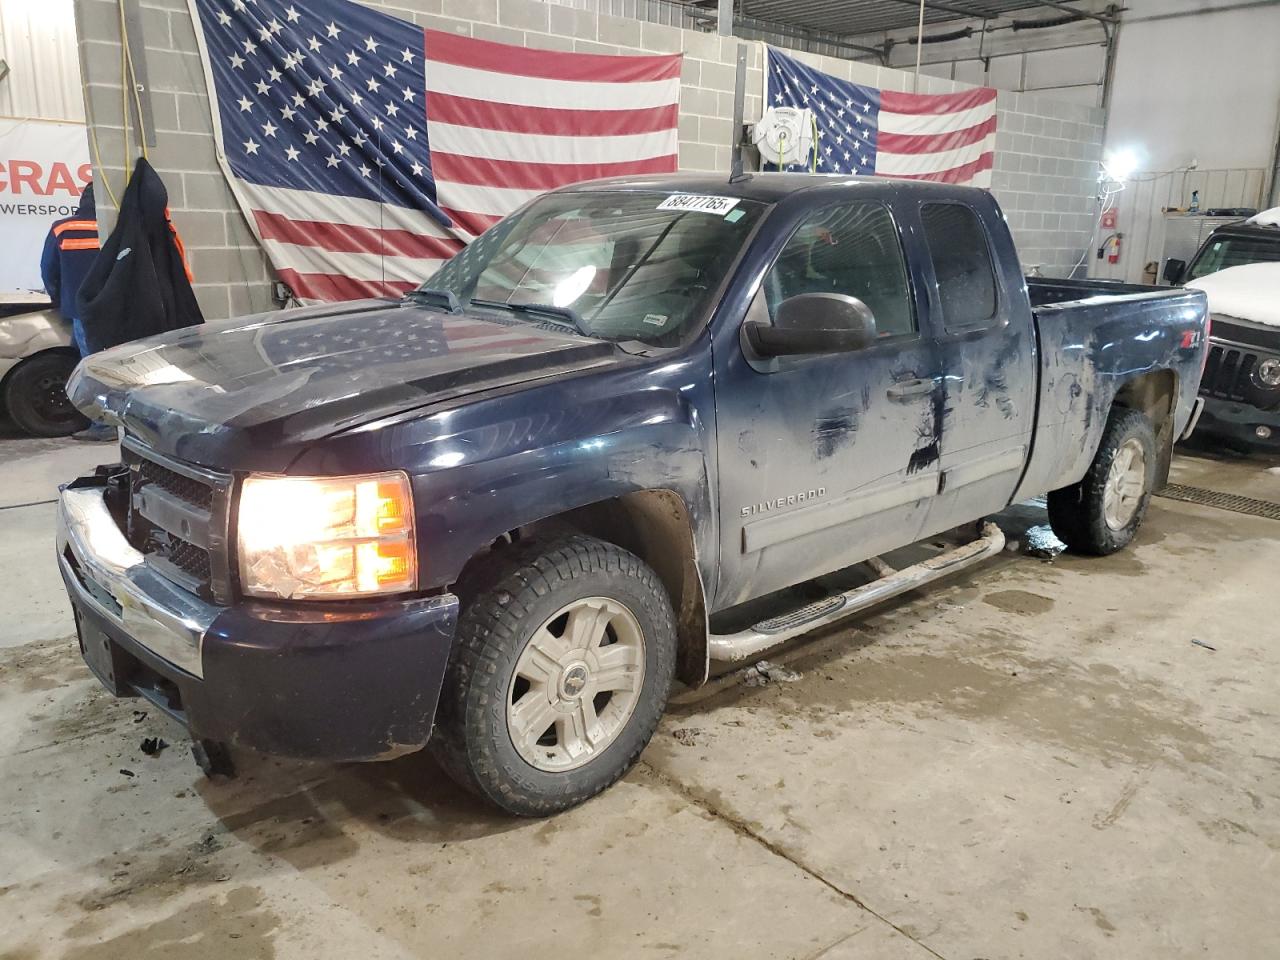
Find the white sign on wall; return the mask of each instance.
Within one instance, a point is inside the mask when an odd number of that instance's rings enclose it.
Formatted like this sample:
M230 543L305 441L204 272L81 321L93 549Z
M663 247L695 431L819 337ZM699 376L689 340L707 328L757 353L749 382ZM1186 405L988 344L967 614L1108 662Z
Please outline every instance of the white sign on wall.
M0 294L43 289L39 260L45 237L52 223L75 212L83 187L92 177L85 125L76 123L0 118Z

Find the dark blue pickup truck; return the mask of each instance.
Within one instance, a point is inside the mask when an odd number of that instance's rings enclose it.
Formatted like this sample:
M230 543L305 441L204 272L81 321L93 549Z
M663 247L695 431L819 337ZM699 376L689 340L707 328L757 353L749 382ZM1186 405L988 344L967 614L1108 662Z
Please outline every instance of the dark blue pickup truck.
M87 358L69 387L81 410L122 427L121 461L67 485L61 497L58 554L88 665L116 695L145 697L185 723L201 748L228 743L296 757L386 759L431 744L450 774L513 814L548 814L590 798L626 772L654 733L674 678L699 685L715 661L737 661L999 551L1004 537L986 518L1016 501L1047 493L1052 526L1072 549L1103 555L1127 545L1168 470L1173 442L1192 426L1205 350L1206 304L1201 292L1024 278L1000 207L983 191L912 182L762 174L743 178L675 177L602 181L547 194L496 225L402 301L373 301L300 309L174 332ZM741 612L786 587L866 563L875 575L755 621ZM896 569L882 554L957 529L964 542Z

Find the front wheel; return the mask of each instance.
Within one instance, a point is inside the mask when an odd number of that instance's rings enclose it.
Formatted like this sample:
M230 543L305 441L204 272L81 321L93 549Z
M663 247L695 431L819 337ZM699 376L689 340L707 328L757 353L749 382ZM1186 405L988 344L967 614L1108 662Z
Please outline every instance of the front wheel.
M31 357L21 362L11 373L5 388L5 406L14 422L27 434L38 437L56 437L69 435L90 426L89 421L73 406L66 393L66 382L78 363L78 358L63 352L46 352Z
M493 556L502 567L485 579L494 585L482 589L466 603L442 693L433 750L446 770L460 783L511 814L543 817L582 803L611 785L634 764L658 725L673 681L676 649L675 622L668 596L653 570L638 557L612 544L576 535L544 546L510 549L510 557Z
M1050 523L1056 535L1073 550L1101 556L1117 552L1132 541L1146 513L1154 483L1156 467L1156 441L1151 421L1138 410L1118 408L1111 415L1095 458L1084 478L1079 483L1050 493L1047 500Z

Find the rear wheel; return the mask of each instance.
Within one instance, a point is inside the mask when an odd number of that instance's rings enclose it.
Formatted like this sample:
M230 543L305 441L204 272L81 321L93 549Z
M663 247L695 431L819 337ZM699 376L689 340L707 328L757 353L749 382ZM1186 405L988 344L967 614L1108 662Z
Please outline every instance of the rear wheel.
M632 766L650 739L663 712L673 678L676 648L674 616L666 592L654 572L638 557L614 545L581 535L544 545L512 549L508 557L494 556L500 566L466 603L442 693L433 750L451 776L488 801L515 815L544 816L575 806L610 786Z
M1149 419L1139 411L1117 407L1110 417L1098 451L1086 476L1079 483L1048 494L1049 518L1055 534L1073 550L1096 555L1106 555L1120 550L1131 542L1145 515L1153 487L1156 467L1156 447L1154 430Z
M72 404L66 394L66 384L79 359L67 353L52 352L34 355L21 363L11 372L6 385L4 400L10 416L22 431L34 436L47 437L65 436L89 427L89 422Z

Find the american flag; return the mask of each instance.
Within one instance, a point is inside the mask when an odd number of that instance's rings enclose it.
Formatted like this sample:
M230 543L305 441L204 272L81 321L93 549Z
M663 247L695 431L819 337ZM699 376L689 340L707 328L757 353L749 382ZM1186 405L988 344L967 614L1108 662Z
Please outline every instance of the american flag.
M845 81L811 67L770 47L768 51L765 96L767 105L811 110L817 125L811 164L819 172L886 176L989 187L993 163L996 122L996 90L984 87L956 93L929 95L889 91ZM807 170L810 166L791 164L787 170Z
M303 300L329 301L404 293L492 224L544 190L595 177L675 171L681 55L627 57L536 50L430 30L345 0L192 0L214 111L220 159L236 197L281 279Z

